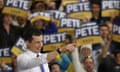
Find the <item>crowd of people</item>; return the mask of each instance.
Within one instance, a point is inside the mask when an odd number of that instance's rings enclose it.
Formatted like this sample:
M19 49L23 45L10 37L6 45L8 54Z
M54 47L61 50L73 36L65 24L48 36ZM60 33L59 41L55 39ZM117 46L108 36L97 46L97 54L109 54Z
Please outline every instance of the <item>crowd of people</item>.
M89 44L78 47L75 43L76 43L76 39L73 39L72 35L67 34L64 43L65 46L59 48L54 51L45 53L47 52L42 51L43 45L43 41L42 36L48 34L53 34L58 33L58 29L57 24L52 18L48 20L44 19L39 19L31 22L28 18L21 17L8 14L2 13L2 11L4 8L5 4L5 0L0 0L0 50L1 54L0 59L0 72L120 72L120 43L116 42L112 40L113 24L118 23L120 23L120 16L115 16L117 15L112 14L108 17L102 17L101 12L101 4L100 0L91 0L91 6L90 4L92 17L91 18L87 17L86 18L85 20L81 20L81 23L88 22L96 22L99 26L100 33L102 40L102 42L98 44ZM42 0L32 0L32 3L28 16L33 13L40 12L44 12L48 10L56 10L65 12L65 9L62 5L62 1L65 1L63 0L46 0L48 1ZM16 56L10 52L11 63L5 63L2 59L2 54L6 54L3 50L8 47L10 51L20 36L21 37L23 37L27 46L28 50L18 56ZM42 71L42 64L44 68L44 71ZM83 1L90 1L88 0L80 0Z

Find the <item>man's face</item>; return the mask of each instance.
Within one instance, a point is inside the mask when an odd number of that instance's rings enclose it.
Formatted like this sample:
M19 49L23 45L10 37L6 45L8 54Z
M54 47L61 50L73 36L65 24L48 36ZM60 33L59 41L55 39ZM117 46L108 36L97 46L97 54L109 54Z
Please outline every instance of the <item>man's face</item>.
M93 15L97 15L98 16L100 12L100 6L96 4L94 4L93 3L92 8Z
M94 64L92 59L90 58L89 58L85 60L84 65L85 69L89 72L92 72L94 68Z
M100 32L102 37L105 38L108 36L109 32L109 31L108 27L104 26L100 27Z
M60 69L59 65L55 64L53 66L52 64L51 71L52 72L61 72Z
M42 35L38 36L33 35L32 38L33 38L31 42L28 41L28 46L30 50L36 53L39 53L43 45L43 36Z
M40 3L37 3L35 6L35 12L38 12L45 11L45 7L44 4Z

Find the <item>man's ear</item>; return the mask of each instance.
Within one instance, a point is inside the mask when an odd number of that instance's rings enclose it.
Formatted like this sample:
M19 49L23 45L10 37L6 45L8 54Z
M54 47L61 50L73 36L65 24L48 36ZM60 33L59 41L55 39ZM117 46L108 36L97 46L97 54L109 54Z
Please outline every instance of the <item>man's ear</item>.
M26 43L27 47L28 46L30 42L28 40L24 42Z

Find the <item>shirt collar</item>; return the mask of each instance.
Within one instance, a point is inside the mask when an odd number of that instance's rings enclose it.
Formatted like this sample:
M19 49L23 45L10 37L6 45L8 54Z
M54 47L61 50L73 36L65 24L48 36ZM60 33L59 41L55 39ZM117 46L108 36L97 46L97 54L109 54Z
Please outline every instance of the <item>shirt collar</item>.
M36 53L28 49L27 48L27 53L31 56L36 57L37 55L37 53ZM38 53L38 55L39 54L41 53Z

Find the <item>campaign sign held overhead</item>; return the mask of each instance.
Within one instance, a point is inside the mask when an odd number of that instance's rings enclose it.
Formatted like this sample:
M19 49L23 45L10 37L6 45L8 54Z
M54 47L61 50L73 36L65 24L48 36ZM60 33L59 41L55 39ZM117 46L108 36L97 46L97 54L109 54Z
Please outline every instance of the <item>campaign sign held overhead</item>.
M80 46L87 44L95 44L103 42L102 41L102 39L100 35L99 28L99 27L96 23L92 22L87 22L89 23L82 24L81 27L75 30L75 37L77 40L77 45Z
M26 17L27 15L27 11L29 10L30 6L30 1L32 0L5 0L5 6L3 10L3 14L4 13L8 14L22 17Z

